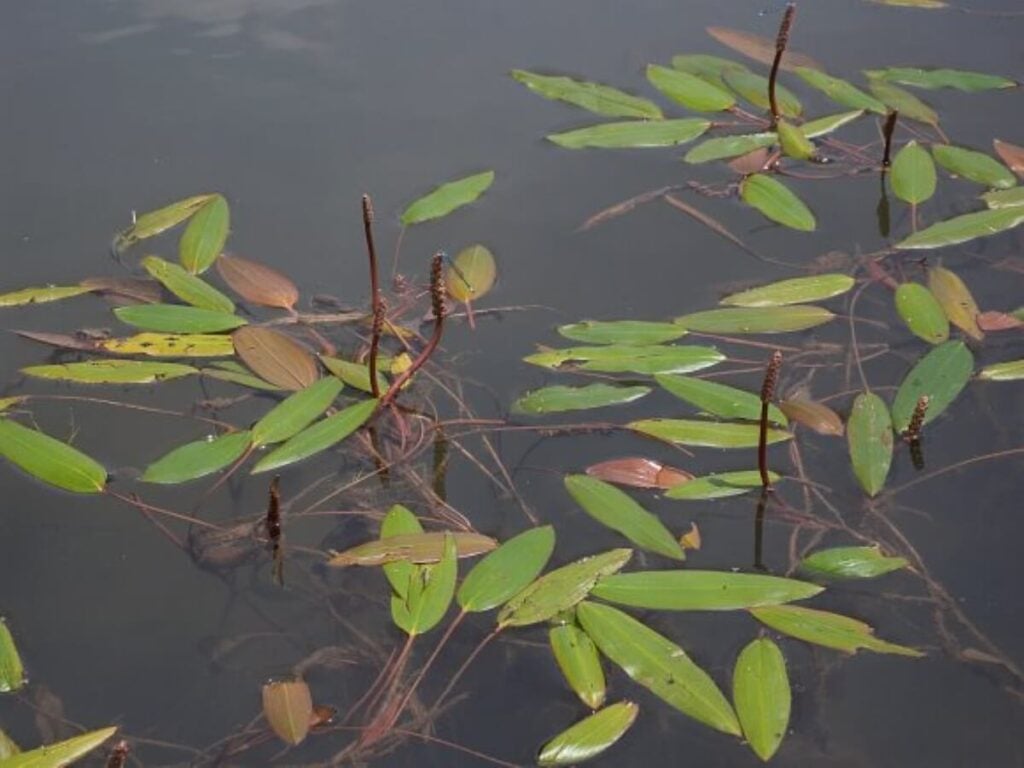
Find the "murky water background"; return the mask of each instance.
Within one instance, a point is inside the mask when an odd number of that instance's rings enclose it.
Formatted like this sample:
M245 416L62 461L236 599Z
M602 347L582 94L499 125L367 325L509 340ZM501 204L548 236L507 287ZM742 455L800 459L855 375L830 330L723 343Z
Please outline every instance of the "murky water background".
M557 379L518 361L538 343L557 344L554 325L582 317L659 319L707 307L731 284L790 276L784 269L759 263L667 206L655 205L583 234L573 230L595 210L647 189L719 172L683 166L677 150L572 153L542 142L543 134L589 123L588 115L535 97L505 75L512 67L577 74L650 95L642 67L685 51L731 55L704 34L705 25L727 25L771 35L779 20L757 3L566 0L547 2L360 3L330 0L36 0L0 8L0 251L3 289L108 273L107 243L130 215L195 192L218 189L231 200L234 251L285 269L308 295L327 292L358 305L366 293L357 199L366 190L375 197L383 252L391 253L403 206L442 180L493 167L498 179L480 205L406 233L402 271L422 277L430 252L484 241L498 256L502 277L491 303L547 307L480 320L476 333L455 325L446 342L481 414L500 415L523 390ZM220 575L199 569L134 510L109 501L59 495L6 468L0 474L0 611L14 627L33 680L60 696L67 718L93 727L119 722L129 734L204 748L257 715L259 685L321 646L353 641L316 595L331 591L334 611L366 632L385 654L402 638L388 623L383 579L376 573L297 574L295 590L278 590L264 566ZM1007 766L1024 764L1020 692L999 668L962 664L942 654L928 608L884 596L918 591L913 578L897 574L876 583L840 585L819 604L869 620L885 638L930 649L920 661L864 654L850 658L785 642L795 693L792 732L774 763L787 766ZM899 497L898 522L964 611L1005 652L1024 662L1024 614L1020 612L1021 460L984 464L926 483ZM883 65L949 66L1024 75L1023 18L905 10L834 0L801 4L793 44L841 76ZM535 630L491 647L464 680L471 699L441 718L436 734L515 763L529 764L539 743L582 715ZM576 508L561 489L560 473L631 452L672 456L651 443L616 435L550 439L521 435L497 440L527 504L558 527L560 562L618 542ZM876 177L812 187L795 184L819 215L819 232L802 236L771 227L736 203L694 200L765 254L800 264L828 251L867 252L882 246L875 219ZM202 432L196 423L69 403L47 403L34 407L41 426L57 436L79 430L78 445L123 474ZM675 713L616 674L610 697L638 699L643 715L621 746L595 765L756 765L749 750ZM928 437L929 469L1022 443L1022 387L972 385ZM686 506L645 498L674 531L698 520L706 544L688 560L693 567L751 567L753 499L736 500ZM985 149L994 135L1023 144L1021 94L927 93L956 142ZM726 686L735 655L757 630L746 615L649 616ZM942 252L988 308L1023 304L1024 277L991 265L1021 250L1017 234ZM505 537L525 524L517 504L497 494L464 460L452 458L448 500L488 533ZM53 330L110 325L102 304L85 299L3 313L3 327ZM864 513L841 444L824 438L803 438L816 477L834 485L832 499L855 520ZM346 709L373 676L365 665L310 673L316 699ZM346 546L368 533L364 523L318 520L288 534L315 547ZM380 765L443 766L485 764L445 748L410 745L380 760ZM202 513L223 518L258 513L266 501L262 482L223 492ZM194 382L109 393L136 403L184 407L201 394ZM24 746L40 740L30 707L0 699L1 726ZM5 333L0 339L4 381L47 351ZM487 615L458 633L439 671L448 673L490 627ZM787 567L787 532L769 523L764 560L776 571ZM316 462L285 474L286 499L335 466ZM931 211L950 213L977 192L972 186L944 184ZM736 457L703 450L686 467L700 473L737 466ZM978 363L1018 357L1019 340L987 343ZM872 380L897 383L906 365L896 357L868 369ZM195 496L172 490L146 496L175 509L192 504ZM299 763L331 753L324 739L280 760ZM675 406L667 396L627 411L630 417L665 413ZM146 765L188 760L182 752L141 751ZM866 295L859 311L892 314L880 292ZM915 477L904 452L889 479L896 486ZM822 99L807 95L811 114L836 111ZM234 764L263 764L273 751L247 754ZM1012 10L1013 3L976 4L979 10ZM920 347L907 342L896 350L911 360ZM846 341L838 328L819 335ZM379 490L382 509L395 495ZM247 640L226 654L224 642Z

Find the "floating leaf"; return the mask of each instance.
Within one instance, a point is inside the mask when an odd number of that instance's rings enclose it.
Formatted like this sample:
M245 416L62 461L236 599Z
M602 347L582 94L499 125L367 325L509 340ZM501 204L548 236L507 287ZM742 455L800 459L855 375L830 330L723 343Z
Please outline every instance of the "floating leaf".
M817 138L831 133L855 120L865 114L863 109L855 110L817 118L803 123L800 127L807 138Z
M588 475L569 475L564 480L566 489L578 504L592 517L604 525L620 533L640 548L677 560L683 560L685 556L678 542L659 519L618 488Z
M780 119L777 128L781 147L785 155L798 159L808 159L814 156L816 152L816 147L804 134L801 128Z
M744 202L758 210L767 218L790 228L802 231L813 231L816 227L814 215L800 199L782 183L768 175L760 173L745 177L740 185L740 195Z
M107 473L104 467L88 456L69 445L34 429L27 428L7 418L0 418L0 455L29 474L45 483L76 493L100 493L106 488Z
M857 395L847 426L847 433L849 452L854 472L864 491L870 496L875 496L883 487L891 464L893 449L892 423L886 404L876 395L870 392Z
M891 171L891 182L893 193L900 199L910 204L919 204L931 198L935 192L937 180L935 167L930 155L915 141L911 141L898 152L893 161Z
M941 0L870 0L878 4L897 7L909 7L923 9L939 9L947 7L949 5Z
M988 380L999 381L1007 381L1024 379L1024 360L1014 360L990 365L983 368L979 373L979 378Z
M562 624L551 629L549 633L549 642L557 663L571 689L575 692L585 705L592 709L597 709L603 705L606 693L605 678L596 646L587 634L573 624Z
M728 162L729 168L738 174L744 176L764 170L771 156L768 148L760 148L732 160Z
M21 369L21 373L38 378L68 381L90 384L147 384L167 380L198 373L198 369L188 365L130 360L91 360L86 362L32 366Z
M806 557L801 561L800 566L803 570L821 576L832 578L873 578L908 566L908 561L901 557L891 557L883 555L877 545L871 546L838 547L818 551Z
M800 397L792 397L780 402L779 407L788 418L811 429L819 434L833 436L840 436L844 434L844 426L838 414L823 403Z
M761 416L761 396L712 381L690 377L658 374L655 378L659 385L670 393L709 414L727 419L736 419L759 421ZM784 426L788 423L785 415L775 406L770 404L768 412L769 421Z
M547 368L556 369L567 364L572 364L583 370L601 372L630 372L646 374L663 373L687 373L707 368L725 359L724 355L712 347L672 345L630 346L618 345L591 347L578 347L540 352L524 358L526 362Z
M832 100L841 105L853 109L860 109L881 114L885 114L887 110L882 102L857 88L848 82L812 68L798 67L794 71L809 85L821 91Z
M235 331L231 337L234 349L243 362L262 378L285 389L292 390L304 389L318 379L319 372L316 360L307 348L289 336L268 328L244 327Z
M1024 148L999 139L993 139L993 145L997 154L1009 168L1019 176L1024 176Z
M924 423L929 423L943 413L967 384L973 373L974 360L970 351L962 341L947 341L928 352L908 373L899 387L892 405L893 426L897 432L903 432L908 426L920 396L928 396L929 402Z
M71 286L47 286L27 288L4 294L0 294L0 307L19 306L51 302L91 292L91 288L83 285Z
M11 756L0 762L1 768L63 768L90 752L115 734L117 727L108 727L83 734L69 739Z
M332 376L318 380L304 389L294 393L277 405L252 426L252 443L257 447L284 441L292 437L305 428L329 408L344 387L342 381Z
M669 489L692 480L694 476L682 470L664 465L651 459L639 457L629 457L602 462L587 467L586 474L604 481L633 487Z
M301 431L279 447L262 458L253 468L252 473L256 474L280 468L297 462L328 449L344 439L364 424L376 410L377 400L366 400L347 407Z
M751 641L741 652L737 660L733 675L733 701L745 737L754 752L764 761L770 760L779 747L788 727L791 708L791 691L784 658L779 648L770 638L763 637Z
M23 687L26 682L23 665L12 635L4 619L0 616L0 693L5 693L15 691Z
M1008 168L987 154L950 145L937 144L932 146L932 152L936 161L953 174L989 187L1004 189L1016 186L1016 177Z
M920 249L935 248L962 243L981 237L997 234L1015 227L1024 222L1024 205L1007 208L988 210L961 215L937 223L906 238L894 247L901 249Z
M742 135L716 137L704 141L687 152L683 160L689 163L696 164L743 155L759 148L771 146L777 142L777 135L773 132Z
M109 353L127 355L143 355L153 357L222 357L231 356L235 351L231 337L226 335L161 333L147 332L128 337L103 340L96 345Z
M609 344L629 346L641 346L654 345L675 340L686 334L686 330L673 323L624 320L618 321L594 321L588 320L572 324L559 326L558 333L567 338L588 344Z
M328 370L346 384L367 393L372 393L368 365L352 362L337 358L321 355L320 359ZM378 391L383 392L387 391L389 385L385 376L378 371L377 377L378 385Z
M729 68L723 72L723 77L728 86L748 102L762 109L770 109L769 90L769 79L754 73L744 67ZM776 83L776 96L780 114L785 117L792 118L798 118L803 110L802 105L795 95L783 86Z
M411 636L422 634L434 628L446 614L454 596L457 577L457 547L454 535L449 532L443 534L443 546L441 558L435 565L412 571L406 596L392 594L391 603L392 616L397 625Z
M492 538L477 533L444 531L436 532L394 535L370 541L339 553L334 551L327 564L334 567L347 567L352 566L375 567L399 561L404 561L416 564L433 564L439 562L443 556L446 536L453 536L458 558L473 557L495 549L497 542ZM410 527L403 523L402 529Z
M162 287L157 281L147 278L121 277L89 277L80 281L80 285L104 297L107 301L115 306L136 303L155 303L160 301L162 297Z
M157 280L170 292L186 303L198 308L231 315L236 311L233 301L215 288L177 264L169 262L157 256L146 256L141 260L141 264L151 276ZM157 328L153 330L168 330Z
M445 278L445 284L449 293L454 300L465 302L481 298L491 290L496 278L496 262L491 252L484 245L476 244L463 249L456 257L453 266L448 269Z
M981 196L989 208L996 209L1024 206L1024 186L1017 186L1010 189L989 191Z
M980 329L983 331L1000 331L1024 327L1024 321L1014 315L996 311L988 311L979 314L976 318Z
M677 500L706 500L736 496L762 487L762 481L758 470L727 472L696 478L684 484L669 489L665 496ZM769 471L769 482L774 483L780 479L780 475Z
M0 728L0 761L10 758L20 753L21 751L17 744Z
M246 324L244 319L230 313L174 304L142 304L117 308L113 312L122 322L144 330L171 333L212 333L234 329Z
M606 123L557 134L547 135L548 140L562 147L571 149L592 148L638 148L674 146L697 138L707 131L711 125L709 121L696 118L683 118L685 119L629 121Z
M698 77L682 71L651 64L646 69L647 79L669 99L697 112L714 112L727 110L737 103L732 94Z
M381 541L398 536L404 536L422 534L424 530L417 517L409 510L401 504L394 504L385 516L381 524L380 537ZM394 592L404 601L407 597L410 583L416 569L421 567L406 559L401 559L382 564L382 569Z
M891 109L899 112L900 118L906 118L918 121L936 127L940 121L934 109L913 94L880 78L869 78L869 89L873 95Z
M636 97L609 86L558 76L545 76L521 70L512 70L512 77L543 97L554 100L561 100L595 113L611 117L625 117L651 119L659 119L663 116L659 107L647 99Z
M818 585L791 579L755 574L692 570L672 570L668 571L648 571L611 575L599 581L591 594L605 600L630 606L655 610L737 610L766 605L775 605L809 598L821 592L823 588Z
M599 383L593 383L582 387L560 386L551 386L530 392L516 400L511 407L514 412L532 414L542 414L589 409L629 403L643 397L651 392L651 388L642 386L622 387Z
M846 274L828 273L804 277L788 279L725 296L719 303L727 306L757 307L784 306L806 302L828 299L848 292L855 283L854 279Z
M281 391L282 388L268 382L254 375L242 366L232 361L221 361L213 364L214 367L205 368L201 370L201 374L217 379L264 391Z
M24 396L12 396L10 397L6 397L0 398L0 413L4 412L25 399Z
M740 735L740 727L733 709L710 677L692 661L681 647L624 613L612 607L584 601L577 607L577 616L583 627L604 655L620 667L636 682L683 713L713 728L736 736Z
M895 302L898 313L912 333L930 343L939 344L946 341L949 336L949 322L941 305L929 289L917 283L903 283L895 291Z
M876 70L865 72L870 77L876 77L888 81L925 89L935 89L948 87L970 92L1014 87L1018 84L1012 80L999 76L976 72L950 69L927 69L899 67L892 67L882 70Z
M606 707L575 724L552 739L543 746L538 757L538 766L566 766L575 765L600 755L616 743L629 729L635 720L639 710L638 706L632 702L624 701Z
M596 555L583 558L545 574L518 593L502 607L497 616L498 627L524 626L545 621L573 607L587 596L599 578L617 572L628 562L632 555L632 549L615 549Z
M951 323L955 325L973 338L980 341L984 336L977 324L977 316L980 311L970 291L956 273L940 266L928 268L927 276L929 289L943 309Z
M772 65L776 52L776 40L729 28L713 26L706 29L707 33L719 42L763 64ZM810 57L787 48L780 62L781 69L791 71L799 67L821 68L820 64Z
M745 448L756 447L759 442L759 426L755 424L740 424L678 419L649 419L630 422L627 427L655 438L680 445L725 448ZM767 432L767 441L768 445L793 438L790 432L770 428Z
M213 194L204 194L183 199L156 210L142 214L136 217L132 226L122 232L118 236L119 246L124 247L134 243L160 234L189 218L197 211L217 196Z
M870 626L855 619L837 614L794 605L779 605L750 609L755 618L777 631L804 641L851 653L861 648L875 652L917 657L925 655L918 650L884 641L874 636Z
M815 327L833 319L835 315L826 309L811 305L793 305L778 307L734 308L708 310L677 317L675 322L688 330L704 333L725 334L745 334L778 333L800 331Z
M404 227L445 216L457 209L473 202L483 194L493 183L495 176L494 171L487 171L442 184L426 195L418 199L408 206L402 215L401 220Z
M262 687L263 712L264 716L274 733L285 742L293 746L300 744L308 734L313 713L312 697L308 686L303 680L269 682Z
M248 430L225 434L212 439L201 439L178 447L150 465L142 476L141 481L162 484L173 484L185 482L203 477L223 469L239 459L252 444L252 435Z
M179 242L179 260L184 268L194 274L202 273L211 266L222 250L228 236L230 216L228 204L225 198L218 194L203 204L192 216Z
M702 54L675 55L672 60L673 68L696 76L725 90L729 89L722 76L727 69L746 68L737 62L717 56Z
M299 290L291 280L279 272L263 264L236 256L222 253L216 261L216 268L221 277L242 299L253 304L291 310L299 299Z
M457 601L463 610L470 613L486 611L504 603L525 588L538 577L550 558L554 548L555 534L553 527L549 525L527 530L508 540L474 566L466 576L457 594Z

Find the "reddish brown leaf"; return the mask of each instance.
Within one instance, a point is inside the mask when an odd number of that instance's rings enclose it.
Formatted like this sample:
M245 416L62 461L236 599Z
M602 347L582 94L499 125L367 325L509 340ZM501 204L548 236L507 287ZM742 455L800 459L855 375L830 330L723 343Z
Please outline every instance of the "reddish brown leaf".
M87 337L56 333L15 330L14 333L23 338L64 349L71 349L85 351L101 351L98 346L97 340Z
M745 176L763 170L770 153L768 148L762 147L738 157L728 163L729 167L737 173Z
M779 403L779 407L788 418L811 429L816 432L823 435L840 436L844 434L844 427L841 418L831 409L822 403L799 397L793 397Z
M259 376L269 382L285 389L297 391L309 386L319 378L319 369L316 359L307 348L286 334L268 328L245 326L231 334L235 350L245 364Z
M308 733L313 719L314 710L309 688L305 682L300 680L273 682L265 684L262 689L263 713L273 732L284 741L294 746L302 742Z
M681 484L693 479L693 475L682 470L666 466L656 461L641 457L628 457L602 462L586 468L586 474L607 482L634 487L667 489Z
M299 298L298 289L290 279L270 267L241 257L221 253L216 263L217 271L230 288L245 300L254 304L291 310Z
M984 331L989 332L1006 330L1018 328L1024 326L1024 321L1012 315L996 311L988 311L979 314L976 319L979 328Z
M325 725L330 724L338 712L335 708L323 705L315 705L311 714L310 728L316 728Z
M995 151L1010 169L1020 176L1024 177L1024 147L1019 146L1005 142L999 139L994 139L993 142Z
M730 28L713 26L707 28L707 33L724 45L766 65L771 65L775 56L776 48L775 40ZM785 70L793 70L798 67L808 67L814 69L824 69L819 63L807 55L787 49L781 60L780 67Z
M163 294L161 284L152 279L123 277L108 277L102 276L86 278L80 281L80 285L98 293L115 306L143 303L157 303L161 301Z
M687 550L699 550L701 547L701 535L699 529L695 523L691 523L690 530L681 536L679 540L681 546Z

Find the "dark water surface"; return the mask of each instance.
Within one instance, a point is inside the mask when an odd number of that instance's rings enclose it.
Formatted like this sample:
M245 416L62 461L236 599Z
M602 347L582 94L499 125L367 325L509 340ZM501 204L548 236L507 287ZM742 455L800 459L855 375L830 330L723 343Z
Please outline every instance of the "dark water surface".
M367 296L357 201L364 190L375 195L384 252L391 254L404 205L442 180L493 167L498 180L477 206L405 234L402 271L422 279L429 253L484 241L498 256L502 277L488 303L547 307L480 319L476 333L454 323L445 343L478 414L495 418L526 388L570 381L519 362L538 343L558 345L554 325L583 317L660 319L712 306L726 287L794 275L757 261L666 206L654 205L582 234L574 230L593 211L645 190L689 179L721 179L721 169L685 168L677 150L569 153L542 141L543 134L593 122L583 113L535 97L505 75L512 68L579 74L651 96L642 67L686 51L731 55L703 33L707 25L726 25L771 35L779 19L756 2L559 0L555 2L351 2L336 0L32 0L0 9L0 251L5 266L0 291L109 272L107 242L131 214L199 191L221 190L232 203L232 250L287 270L307 296L327 292L358 306ZM0 473L0 610L17 634L34 686L22 699L0 698L0 726L23 746L41 740L28 702L42 685L61 698L67 719L92 727L118 722L128 735L203 748L249 723L259 710L259 686L322 646L362 647L349 627L358 627L385 657L403 638L388 622L385 583L378 572L331 572L295 562L287 591L274 586L265 563L221 573L200 569L137 512L113 501L60 495L6 467ZM815 604L865 619L886 638L930 651L923 660L865 654L849 658L789 640L783 643L795 689L791 732L773 763L782 766L1024 766L1020 680L998 666L962 663L945 652L930 606L898 597L922 594L918 579L898 573L876 582L839 585ZM898 495L887 511L970 620L1010 658L1024 664L1020 561L1022 464L1020 457L949 473ZM841 76L884 65L947 66L1024 75L1023 17L906 10L825 0L801 4L793 43ZM471 695L437 722L436 735L517 764L530 764L538 744L583 715L534 629L490 646L459 689ZM620 544L564 495L560 474L612 456L640 453L672 460L700 474L753 461L704 449L693 460L633 437L593 435L547 439L517 433L495 439L527 505L558 528L558 562ZM885 245L875 224L876 176L816 186L793 182L818 215L819 230L806 236L770 226L737 203L690 197L763 253L801 265L828 251L869 252ZM75 442L125 478L168 449L203 434L197 423L67 401L34 405L40 427ZM742 766L759 764L747 748L674 712L615 673L609 698L638 700L642 716L624 741L594 766ZM928 435L928 469L1023 444L1021 386L972 384ZM751 568L754 498L686 506L647 496L643 501L677 533L698 521L706 544L687 561L693 568ZM994 135L1024 145L1020 92L974 94L928 92L955 142L985 149ZM679 642L727 689L735 655L758 631L746 615L702 614L644 617ZM1007 235L942 252L988 309L1024 304L1023 274L992 267L1020 250L1020 235ZM448 501L487 533L504 538L524 528L523 511L456 454L447 477ZM838 440L801 435L811 475L833 487L829 498L853 525L871 524ZM899 325L886 290L866 291L859 310L892 324L868 340L891 342L894 352L867 367L871 381L895 385L922 347ZM2 327L56 330L110 325L109 310L96 300L4 311ZM317 699L345 711L371 681L376 667L362 657L357 664L307 674ZM376 534L374 523L321 516L290 525L290 542L341 549ZM221 519L258 514L266 502L263 481L231 485L203 504L202 516ZM396 766L487 765L483 760L443 747L406 744L376 762ZM236 766L323 761L344 741L322 736L283 756L266 747L230 760ZM203 394L192 381L152 389L103 390L106 397L181 409ZM431 695L491 626L487 614L458 632L425 690ZM382 510L397 499L424 513L424 505L399 484L387 490L374 485L339 505ZM38 345L1 335L4 381L48 354ZM339 467L335 458L290 469L281 480L286 499ZM763 561L775 573L788 568L788 529L769 520ZM963 210L976 188L946 182L928 209L933 218ZM1021 357L1019 334L975 351L979 364ZM191 512L200 490L144 491L152 502ZM682 414L669 397L594 418ZM147 765L187 763L189 753L140 745L137 755ZM814 384L818 395L849 389L841 367ZM896 487L917 476L902 450L888 482ZM31 382L8 390L72 394L80 390ZM265 400L230 412L241 425L267 408ZM817 333L825 341L849 343L836 322ZM807 95L811 115L838 111L822 98ZM421 660L436 641L437 631L417 646ZM873 121L862 121L860 139L874 140ZM238 388L215 384L212 396L237 395ZM757 375L735 383L755 389ZM833 402L845 414L851 396Z

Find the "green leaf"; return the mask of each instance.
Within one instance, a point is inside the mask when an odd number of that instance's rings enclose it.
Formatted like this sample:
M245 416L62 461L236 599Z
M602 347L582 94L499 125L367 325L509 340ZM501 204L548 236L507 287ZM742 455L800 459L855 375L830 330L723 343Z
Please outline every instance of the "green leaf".
M987 210L961 215L937 223L906 238L894 247L901 249L929 249L962 243L981 237L997 234L1013 228L1024 222L1024 205L1010 208Z
M19 306L51 302L79 295L90 292L90 288L83 286L57 286L50 285L46 286L27 288L4 294L0 294L0 307Z
M117 727L108 727L83 734L66 740L14 755L0 762L0 768L63 768L93 750L115 734Z
M791 692L784 658L779 648L770 638L762 637L752 641L741 651L736 663L733 676L733 700L743 733L751 748L761 760L768 762L778 749L787 730L791 711Z
M816 227L814 215L798 197L782 183L768 175L758 172L744 178L740 185L740 195L744 202L756 209L767 218L790 228L802 231L814 231Z
M986 186L1003 189L1016 186L1016 177L1006 166L987 154L950 145L937 144L932 146L932 152L936 161L953 174Z
M0 455L29 474L45 483L76 493L100 493L106 488L107 473L104 467L88 456L67 444L34 429L30 429L6 418L0 418Z
M1024 360L1016 360L991 365L984 367L979 374L980 379L996 381L1008 381L1024 379Z
M865 72L870 77L876 77L886 81L927 89L935 89L947 87L970 92L1014 87L1018 83L1004 77L977 72L949 69L930 69L899 67L891 67L883 70L876 70Z
M943 308L928 288L916 283L903 283L895 291L895 302L898 313L911 332L932 344L940 344L949 338L949 323Z
M475 244L460 251L445 274L445 285L450 296L457 301L467 302L481 298L488 293L494 284L497 272L496 263L492 252L483 245Z
M18 690L23 687L26 682L23 665L12 635L4 619L0 616L0 693L6 693Z
M634 702L624 701L609 706L585 718L553 738L542 747L538 759L538 766L572 766L593 758L603 753L618 741L630 729L640 709Z
M609 346L579 347L544 351L523 358L526 362L546 368L555 369L567 364L572 364L582 370L611 373L629 372L646 374L665 373L683 373L696 371L712 366L726 358L714 347L671 345L632 346L610 345Z
M705 133L710 128L711 122L696 118L642 121L626 121L600 124L557 134L547 135L548 140L562 147L571 149L592 148L637 148L673 146L693 140Z
M549 633L549 642L557 663L570 687L587 707L596 709L602 706L605 700L606 686L605 678L596 646L587 634L574 624L562 624L551 629Z
M594 596L612 602L645 609L690 611L701 610L723 611L745 609L758 606L780 604L809 598L821 592L823 588L818 585L791 579L755 574L693 570L670 570L666 571L647 571L613 575L601 579L592 592Z
M744 67L727 68L723 73L723 78L728 85L745 100L758 107L766 110L770 108L768 79L751 71ZM780 115L790 118L798 118L803 110L801 103L794 94L783 86L777 83L776 88L776 94Z
M17 744L0 728L0 761L3 761L20 753L21 751ZM0 762L0 766L4 763Z
M213 364L218 367L210 367L201 369L200 374L219 380L229 382L264 391L282 391L281 387L270 383L256 376L240 365L232 361L223 361Z
M609 86L558 76L545 76L522 70L513 70L511 74L513 78L545 98L564 101L597 114L612 117L623 117L653 119L661 119L663 115L659 107L647 99L636 97Z
M745 65L717 56L702 54L675 55L672 60L672 68L691 74L723 89L729 89L723 78L724 71L731 69L746 69Z
M376 410L377 400L372 399L356 403L306 428L260 460L252 470L253 475L289 465L326 450L346 438L364 424Z
M981 196L989 208L994 209L998 209L1024 206L1024 187L1017 186L1010 189L989 191Z
M185 364L126 360L91 360L86 362L32 366L21 369L22 373L33 377L91 384L145 384L163 381L198 373L198 369Z
M897 432L903 432L909 424L919 398L926 395L929 399L929 403L924 421L925 425L943 413L967 384L973 374L974 360L970 351L962 341L947 341L928 352L908 373L899 387L892 405L893 426Z
M646 68L647 79L669 99L697 112L715 112L727 110L735 105L736 101L732 94L692 74L652 64Z
M880 78L869 78L869 89L873 95L891 109L899 112L900 118L907 118L934 126L938 126L939 118L934 109L913 94Z
M148 331L175 333L214 333L233 329L246 324L244 319L233 314L189 306L169 304L141 304L116 308L113 313L124 323Z
M435 565L413 570L405 597L393 594L391 602L392 615L398 625L411 636L423 634L435 627L444 617L453 599L457 576L457 550L455 540L451 533L445 533L444 548L440 561Z
M612 607L590 602L584 602L577 607L577 615L583 627L604 655L620 667L636 682L683 713L715 729L736 736L740 736L740 727L733 709L710 677L692 661L681 647L624 613Z
M620 489L596 478L585 475L568 475L564 481L566 489L578 504L592 517L606 526L620 533L640 548L677 560L684 560L685 556L680 545L658 517L646 510Z
M759 440L759 424L739 424L704 421L662 418L632 421L626 427L658 439L680 445L725 448L746 448L757 447ZM791 439L792 435L788 432L770 428L767 433L767 444L771 444Z
M777 130L781 147L785 155L798 159L808 159L814 156L816 152L816 147L805 135L800 127L791 124L781 119L777 126Z
M743 471L727 472L695 478L668 490L664 495L668 498L679 500L707 500L735 496L763 487L758 469ZM769 472L769 479L773 484L779 480L780 476L773 472Z
M855 110L826 116L805 122L800 126L805 136L810 139L826 135L846 125L865 114L863 109Z
M555 544L555 529L549 525L527 530L508 540L476 564L466 576L457 594L457 601L464 611L472 613L486 611L502 604L524 589L538 577L550 558Z
M891 182L893 193L900 199L910 204L919 204L931 198L935 192L937 181L935 166L930 155L915 141L911 141L898 152L893 161L891 171Z
M328 409L342 390L344 386L340 379L332 377L324 377L304 389L290 395L261 418L252 428L252 444L258 447L287 440L310 425L314 420Z
M346 384L363 392L372 393L368 365L352 362L337 358L321 355L320 358L324 365L332 374L340 379ZM389 385L387 379L378 369L377 377L378 383L378 391L383 392L387 391Z
M164 484L173 484L185 482L203 477L227 467L240 458L252 445L250 431L240 431L219 436L213 439L201 439L176 448L150 465L140 479L145 482Z
M776 143L778 139L775 132L743 135L716 137L704 141L687 152L683 159L688 163L696 164L743 155L756 149L770 146Z
M761 396L712 381L690 377L659 374L655 376L657 383L670 393L711 415L727 419L739 419L759 422L761 413ZM786 417L776 406L769 404L768 416L771 422L784 426L788 424Z
M531 583L507 602L497 614L498 629L513 626L524 626L548 620L560 613L573 607L586 598L600 577L609 575L618 571L628 562L632 555L632 549L615 549L578 560L547 573Z
M471 203L481 196L493 183L495 176L494 171L487 171L442 184L426 195L418 199L408 206L402 215L401 220L403 227L443 217L457 209Z
M118 235L119 247L124 247L160 234L184 221L213 199L217 195L211 194L204 194L183 199L153 211L142 214L136 217L133 225Z
M836 273L828 273L797 278L787 279L726 296L719 303L727 306L750 307L761 307L784 306L806 302L828 299L848 292L855 284L854 279L848 275Z
M551 386L530 392L516 400L512 405L512 411L529 414L542 414L591 409L632 402L643 397L652 391L650 387L636 386L616 386L600 383L595 383L579 387L563 386Z
M186 303L199 308L222 313L233 314L236 307L231 299L200 278L192 274L179 265L167 261L157 256L146 256L141 260L141 264L151 276L157 280L170 292Z
M861 648L875 652L917 657L925 655L915 649L887 642L875 637L870 626L853 618L833 613L792 605L756 607L750 611L757 620L782 633L807 642L851 653Z
M832 548L818 551L804 558L800 564L801 569L812 574L832 578L873 578L908 566L908 561L901 557L891 557L883 555L877 545Z
M380 537L382 541L392 537L423 534L423 528L415 514L401 504L394 504L386 514L381 524ZM414 572L420 567L408 560L396 560L382 565L382 569L394 592L402 601L406 600L410 582Z
M588 320L572 324L559 326L558 331L563 337L588 344L609 344L629 346L641 346L654 345L675 340L686 334L686 330L673 323L625 320L617 321L594 321Z
M883 488L891 464L893 449L892 423L886 404L874 393L866 392L857 395L847 426L848 447L853 470L864 491L870 496L874 496Z
M812 328L832 320L835 316L828 310L814 305L793 305L780 307L734 308L708 310L677 317L675 322L690 331L719 334L753 334L795 332Z
M939 9L948 7L947 3L940 0L870 0L878 4L896 7L906 7L922 9Z
M205 203L194 213L179 242L179 260L184 268L194 274L202 273L212 265L223 249L228 235L230 218L228 203L224 197L218 194Z
M852 85L851 83L818 70L806 67L796 67L794 71L799 76L809 85L821 91L832 100L841 105L853 109L861 109L881 114L885 114L887 110L883 103Z

